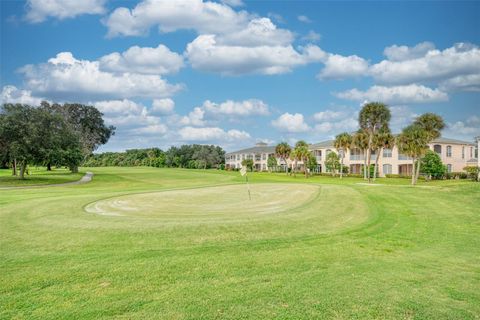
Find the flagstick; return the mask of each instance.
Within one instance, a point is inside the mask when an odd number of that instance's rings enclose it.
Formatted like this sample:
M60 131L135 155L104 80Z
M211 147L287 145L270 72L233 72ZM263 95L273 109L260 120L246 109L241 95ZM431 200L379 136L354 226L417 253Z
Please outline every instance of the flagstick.
M248 176L246 173L245 178L246 176L246 181L248 190L249 200L251 200L250 186L249 185Z

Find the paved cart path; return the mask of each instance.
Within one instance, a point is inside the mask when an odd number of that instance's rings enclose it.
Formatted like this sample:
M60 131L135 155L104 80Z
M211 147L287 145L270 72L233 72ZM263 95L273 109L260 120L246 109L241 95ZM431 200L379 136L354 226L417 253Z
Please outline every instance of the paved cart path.
M34 185L27 186L13 187L0 187L0 190L22 189L35 188L53 187L64 186L77 185L87 183L91 181L93 177L94 174L91 172L86 172L86 173L80 180L71 182L62 183L54 184Z

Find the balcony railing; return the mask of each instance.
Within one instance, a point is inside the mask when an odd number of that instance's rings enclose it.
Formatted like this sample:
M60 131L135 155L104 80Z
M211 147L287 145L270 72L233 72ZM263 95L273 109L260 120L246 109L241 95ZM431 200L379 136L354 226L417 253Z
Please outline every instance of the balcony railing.
M364 160L364 155L350 155L350 160Z
M398 160L412 160L412 158L402 154L399 154L398 156Z

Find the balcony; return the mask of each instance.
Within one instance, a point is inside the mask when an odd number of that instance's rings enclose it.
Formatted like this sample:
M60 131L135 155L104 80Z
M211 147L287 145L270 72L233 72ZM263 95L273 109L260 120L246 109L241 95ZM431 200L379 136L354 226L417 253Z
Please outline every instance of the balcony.
M398 156L398 160L412 160L412 158L402 154L399 154Z
M362 154L358 155L350 155L350 160L364 160L364 155Z

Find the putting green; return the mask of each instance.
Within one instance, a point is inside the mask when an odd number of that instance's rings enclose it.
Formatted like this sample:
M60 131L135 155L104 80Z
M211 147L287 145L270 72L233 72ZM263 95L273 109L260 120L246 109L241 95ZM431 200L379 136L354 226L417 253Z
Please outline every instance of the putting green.
M205 220L218 219L222 220L229 219L250 218L283 212L292 210L314 200L318 195L320 190L319 186L309 185L287 184L255 184L250 187L251 199L250 201L246 184L233 185L154 192L127 195L99 200L86 206L85 212L108 216L124 216L173 220Z

